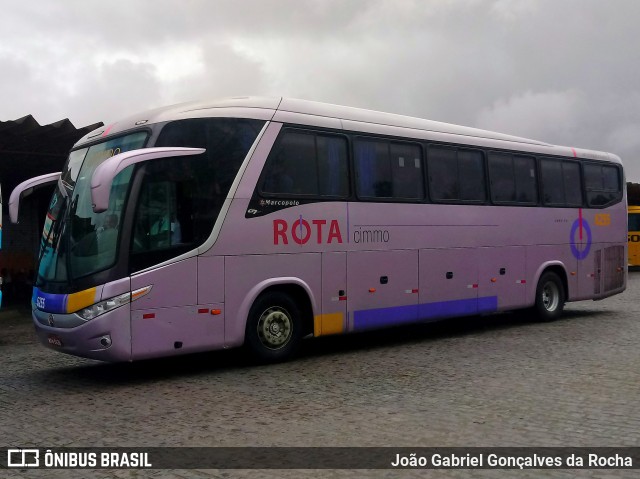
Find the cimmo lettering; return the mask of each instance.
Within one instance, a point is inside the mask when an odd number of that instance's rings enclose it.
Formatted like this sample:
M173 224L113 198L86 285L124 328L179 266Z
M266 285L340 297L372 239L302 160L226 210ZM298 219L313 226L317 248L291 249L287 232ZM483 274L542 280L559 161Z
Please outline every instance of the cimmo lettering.
M363 229L359 227L353 231L353 243L388 243L390 238L390 234L388 230L378 229L373 230L371 229Z

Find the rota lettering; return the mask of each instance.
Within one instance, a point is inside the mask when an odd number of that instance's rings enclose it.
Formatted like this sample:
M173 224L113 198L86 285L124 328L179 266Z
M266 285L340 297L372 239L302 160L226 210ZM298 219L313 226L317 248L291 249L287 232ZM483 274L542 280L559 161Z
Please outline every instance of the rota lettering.
M341 244L343 242L340 227L337 220L313 219L310 224L307 220L300 218L289 225L287 221L282 219L273 220L274 245L284 244L288 245L290 240L299 245L307 244L310 241L315 241L316 244L330 244L334 242Z

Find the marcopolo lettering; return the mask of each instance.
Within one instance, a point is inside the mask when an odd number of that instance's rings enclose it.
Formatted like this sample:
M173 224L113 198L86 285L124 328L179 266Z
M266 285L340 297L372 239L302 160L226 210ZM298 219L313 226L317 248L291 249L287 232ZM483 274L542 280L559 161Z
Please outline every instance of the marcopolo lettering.
M288 245L290 240L294 243L301 245L311 242L317 244L343 243L342 235L339 224L337 220L314 219L309 222L301 217L290 225L286 220L280 219L273 220L273 225L274 245Z

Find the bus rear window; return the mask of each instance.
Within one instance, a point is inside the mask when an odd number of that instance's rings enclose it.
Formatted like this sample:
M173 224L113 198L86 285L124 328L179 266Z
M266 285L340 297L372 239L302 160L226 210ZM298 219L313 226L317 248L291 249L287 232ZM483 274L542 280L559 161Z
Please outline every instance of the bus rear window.
M608 166L592 164L584 164L584 175L588 206L599 207L607 206L616 202L621 199L622 194L621 185L618 168L612 166Z

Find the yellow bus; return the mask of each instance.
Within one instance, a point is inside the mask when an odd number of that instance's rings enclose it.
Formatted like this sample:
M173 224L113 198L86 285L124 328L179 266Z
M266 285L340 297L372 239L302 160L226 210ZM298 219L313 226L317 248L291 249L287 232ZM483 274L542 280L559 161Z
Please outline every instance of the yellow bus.
M628 208L628 266L640 266L640 206L630 206Z

